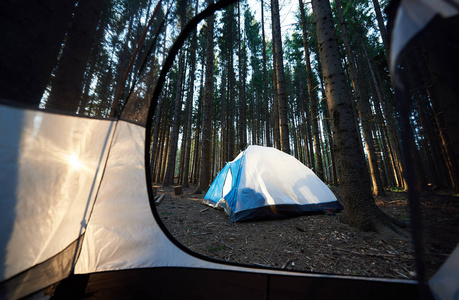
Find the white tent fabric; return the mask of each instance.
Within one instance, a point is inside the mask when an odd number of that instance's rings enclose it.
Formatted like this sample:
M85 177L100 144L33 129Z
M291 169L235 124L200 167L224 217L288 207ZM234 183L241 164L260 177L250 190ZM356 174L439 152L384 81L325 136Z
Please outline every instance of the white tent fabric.
M459 299L459 244L451 255L433 277L429 280L429 284L431 288L436 299L449 300L455 300Z
M250 145L245 152L245 158L241 172L240 187L249 187L258 193L263 194L266 198L267 204L271 205L286 204L303 204L305 200L310 204L324 203L337 200L335 196L327 186L316 176L312 170L308 168L295 158L275 148ZM244 205L244 202L238 202L238 205ZM239 188L238 193L243 191Z
M456 3L456 7L444 0L402 0L402 1L398 9L392 36L390 59L391 71L392 73L394 70L397 58L403 49L413 37L425 27L437 14L445 18L453 17L459 13L457 6L459 4L459 0L451 0L451 2Z
M76 274L104 271L137 268L168 266L211 267L212 264L186 254L172 243L164 234L154 219L151 210L148 197L144 165L144 150L145 128L130 123L119 121L104 176L103 182L87 228L81 254L75 269Z
M84 227L88 217L88 208L92 206L95 198L95 190L101 178L101 167L105 162L112 133L113 122L52 114L41 111L27 110L0 105L0 124L2 140L0 144L0 163L2 167L0 178L2 185L0 192L0 269L0 281L9 278L30 267L46 260L55 255L74 241L84 232Z

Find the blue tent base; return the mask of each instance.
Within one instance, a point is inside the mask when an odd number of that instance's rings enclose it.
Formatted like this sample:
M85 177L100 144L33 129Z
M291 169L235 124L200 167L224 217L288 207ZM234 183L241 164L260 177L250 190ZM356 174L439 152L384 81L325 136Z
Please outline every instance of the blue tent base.
M343 210L343 206L337 201L332 201L332 202L313 204L279 204L259 207L230 214L230 221L235 222L256 220L277 219L281 219L291 217L295 217L303 215L320 214L325 211L332 210L338 212Z

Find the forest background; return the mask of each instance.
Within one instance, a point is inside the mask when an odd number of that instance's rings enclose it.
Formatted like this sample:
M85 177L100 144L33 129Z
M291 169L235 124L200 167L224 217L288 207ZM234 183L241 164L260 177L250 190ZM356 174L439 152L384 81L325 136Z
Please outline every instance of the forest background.
M309 167L326 183L341 187L345 212L341 219L352 226L365 230L404 235L402 223L382 213L375 204L373 195L383 196L387 190L406 190L406 165L402 156L399 105L394 99L394 88L387 59L389 51L385 11L389 2L374 0L333 1L315 0L310 3L269 1L242 1L226 7L197 25L181 47L157 97L152 124L150 161L153 184L188 186L191 182L197 185L196 192L204 192L219 170L250 144L275 147L294 156ZM148 104L153 97L160 73L174 42L190 20L214 2L113 0L108 6L99 1L81 1L72 20L83 33L69 30L51 79L39 101L39 107L49 109L64 109L76 114L94 117L113 117L121 112L121 119L146 125ZM409 74L409 127L414 136L416 167L420 188L458 190L456 131L447 128L454 120L435 95L441 94L441 87L434 84L435 75L421 67L429 62L424 52L426 46L419 42L417 47L412 47L406 61L396 67ZM34 99L18 91L12 98ZM76 52L79 57L78 61L72 58Z

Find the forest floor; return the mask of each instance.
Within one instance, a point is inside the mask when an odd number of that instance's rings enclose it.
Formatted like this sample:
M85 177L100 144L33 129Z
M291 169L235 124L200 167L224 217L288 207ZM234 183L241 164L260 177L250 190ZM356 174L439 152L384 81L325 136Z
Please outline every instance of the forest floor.
M167 188L157 187L157 193L166 195L157 207L159 215L171 234L182 244L194 252L219 260L248 265L263 266L300 271L391 278L415 278L415 265L411 240L384 240L375 233L359 231L339 221L339 212L335 217L319 214L276 220L231 223L224 212L202 204L204 194L198 195L193 194L194 188L185 189L182 195L175 195L172 187ZM425 245L425 258L428 277L434 274L459 242L459 198L450 194L437 192L422 193L421 202L423 214ZM382 210L399 219L409 221L408 205L405 192L387 192L388 197L376 197L376 203Z

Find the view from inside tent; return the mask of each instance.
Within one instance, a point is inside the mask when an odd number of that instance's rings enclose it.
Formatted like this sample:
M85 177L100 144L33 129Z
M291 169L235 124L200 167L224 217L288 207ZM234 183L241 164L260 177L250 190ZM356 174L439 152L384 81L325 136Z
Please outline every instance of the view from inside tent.
M285 271L299 271L285 277L314 273L400 279L409 285L430 280L459 244L459 204L459 77L459 6L456 0L423 1L415 10L409 1L369 0L240 0L52 0L44 1L5 1L0 4L0 124L4 134L0 148L0 182L0 297L20 298L70 278L84 281L83 292L90 294L95 282L112 271L118 275L127 270L151 272L176 270L233 272L238 275L269 274L268 286Z
M399 106L395 99L388 59L389 43L385 24L391 11L388 1L335 1L331 3L331 22L342 69L342 79L350 111L340 113L356 135L350 144L356 156L348 163L341 158L347 151L341 148L340 124L332 124L338 113L333 95L328 95L330 58L321 52L326 42L319 38L326 25L316 24L323 8L302 2L250 0L230 5L199 24L196 31L192 31L177 55L163 87L152 124L151 151L152 183L156 196L155 208L171 235L187 249L213 259L239 264L312 272L354 275L370 277L416 278L415 254L412 244L406 179L400 141ZM227 163L237 160L250 144L277 148L293 157L306 166L322 181L344 206L343 212L336 208L298 214L293 217L231 222L225 205L239 187L238 171L247 166L228 167ZM445 131L433 116L438 116L425 82L410 89L412 96L409 106L410 123L415 139L420 181L422 215L425 227L426 275L431 277L452 251L459 237L445 229L457 225L458 207L455 178L440 132ZM183 28L203 3L183 5L179 2L173 5L165 25L163 49L167 49L170 34ZM221 185L214 203L220 210L204 205L219 180ZM339 168L352 168L358 191L348 187L348 175ZM282 181L285 176L274 173L269 175L277 182ZM252 201L253 196L246 194L237 201ZM266 166L284 163L280 161L265 161ZM296 189L292 180L288 194ZM278 211L275 206L268 207L270 211ZM417 67L428 73L429 69Z

